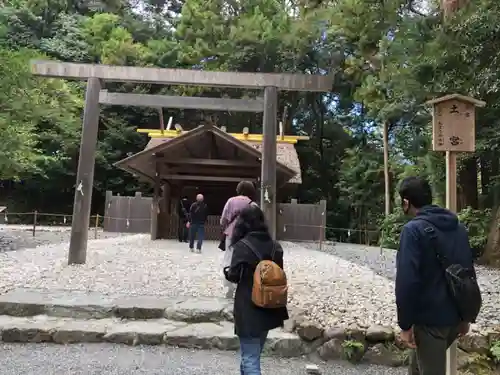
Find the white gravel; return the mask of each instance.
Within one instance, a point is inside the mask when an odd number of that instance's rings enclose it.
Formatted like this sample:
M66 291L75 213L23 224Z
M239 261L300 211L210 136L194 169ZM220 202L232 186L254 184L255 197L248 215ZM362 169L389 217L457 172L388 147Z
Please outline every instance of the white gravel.
M63 243L69 241L71 231L71 227L53 226L37 226L33 237L32 226L24 225L0 225L0 252L22 250L50 244ZM123 236L123 233L105 232L101 229L89 228L88 237L91 240L97 237L98 239Z
M197 296L223 296L223 291L220 264L223 253L218 250L215 242L205 242L202 254L190 253L186 244L175 241L150 241L148 234L89 241L87 264L67 267L67 244L49 245L27 250L0 254L0 290L18 287L95 291L105 293L176 296L182 295ZM395 325L394 284L387 278L377 274L368 267L361 266L328 253L307 249L302 246L285 242L285 266L290 282L290 306L306 310L312 319L328 327L355 324L364 327L374 324ZM485 293L483 312L480 318L480 324L486 326L498 324L498 297L496 287L500 279L499 272L478 269L479 279L484 291L495 293ZM380 252L378 248L372 250Z

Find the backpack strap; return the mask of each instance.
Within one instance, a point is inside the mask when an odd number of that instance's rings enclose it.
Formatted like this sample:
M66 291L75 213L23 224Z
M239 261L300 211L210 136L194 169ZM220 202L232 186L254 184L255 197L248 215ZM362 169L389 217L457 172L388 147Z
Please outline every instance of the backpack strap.
M260 261L262 261L263 260L261 256L254 247L249 241L243 238L243 239L240 240L246 247L250 249L259 260Z
M434 226L425 219L420 219L427 223L427 226L423 229L428 239L432 249L436 254L436 256L444 271L449 267L449 262L447 258L443 253L439 244L439 240Z
M428 223L424 230L430 242L431 246L434 251L443 271L443 278L444 276L447 291L453 302L453 304L457 310L457 311L460 316L460 308L456 300L455 296L455 292L452 287L451 287L446 275L448 271L447 270L451 264L447 258L443 253L439 245L439 241L434 225L425 219L420 219Z
M264 260L264 259L250 242L250 241L247 240L243 238L243 239L239 240L254 253L259 260L260 261ZM271 254L271 258L270 260L274 262L274 258L276 250L276 243L277 242L273 241L273 248Z

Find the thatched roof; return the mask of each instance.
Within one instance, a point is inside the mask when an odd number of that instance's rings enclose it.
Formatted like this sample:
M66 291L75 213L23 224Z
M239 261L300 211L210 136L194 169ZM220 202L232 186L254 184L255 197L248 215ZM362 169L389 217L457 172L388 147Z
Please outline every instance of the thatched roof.
M288 181L288 183L297 184L302 184L301 173L301 168L299 158L296 150L293 144L289 143L277 143L277 161L297 173L293 178ZM167 142L173 138L151 138L144 150L150 149L166 142ZM262 142L257 142L239 141L245 143L260 152L262 152Z

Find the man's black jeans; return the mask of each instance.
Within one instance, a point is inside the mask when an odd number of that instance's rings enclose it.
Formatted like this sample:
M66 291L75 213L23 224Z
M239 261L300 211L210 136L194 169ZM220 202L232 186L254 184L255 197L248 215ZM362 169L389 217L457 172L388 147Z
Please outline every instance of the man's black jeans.
M189 234L189 248L192 250L194 247L194 243L196 235L197 237L197 245L196 247L198 251L201 251L202 245L204 238L204 224L192 224L190 225Z
M417 349L413 350L410 359L409 375L446 375L446 351L458 337L458 327L440 327L418 326L414 326L413 330Z

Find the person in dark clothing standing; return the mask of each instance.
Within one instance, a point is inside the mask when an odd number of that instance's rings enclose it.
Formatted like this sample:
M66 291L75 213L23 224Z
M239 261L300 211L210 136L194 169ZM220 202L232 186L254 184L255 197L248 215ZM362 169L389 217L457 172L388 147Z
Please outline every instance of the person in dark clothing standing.
M188 231L187 224L189 221L189 217L190 203L187 198L188 197L183 197L180 201L178 207L178 214L179 218L178 229L178 236L179 242L188 242Z
M461 320L458 310L446 283L445 272L433 247L434 242L439 244L441 252L452 262L473 270L473 258L466 229L459 221L456 215L450 211L432 204L432 193L430 185L426 180L416 177L409 177L402 181L399 193L404 213L414 217L404 226L401 234L399 251L397 255L397 272L395 284L398 323L402 331L401 338L409 347L414 349L411 358L410 375L446 375L446 351L459 336L468 333L470 324ZM436 235L436 242L431 241L429 237L429 227Z
M191 205L189 212L190 223L189 234L189 245L190 251L194 252L194 243L196 235L197 237L197 244L196 248L199 253L201 253L202 244L204 239L204 228L205 224L208 214L208 208L204 201L204 198L202 194L198 194L196 198L196 202Z
M273 240L268 230L262 210L257 205L251 205L241 211L234 227L230 242L233 249L233 253L230 266L224 268L224 274L227 280L237 284L234 302L234 320L235 334L239 337L241 356L240 371L241 375L261 375L260 363L261 353L270 330L283 326L285 320L289 319L287 307L273 308L262 308L255 305L252 300L252 292L255 268L261 259L270 259L274 248L274 256L273 261L283 269L283 251L279 243ZM252 246L253 250L240 240L246 240ZM259 253L259 259L254 251Z

